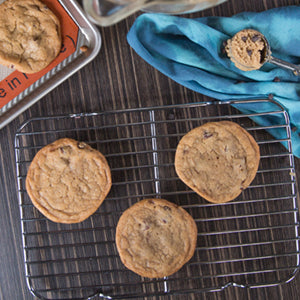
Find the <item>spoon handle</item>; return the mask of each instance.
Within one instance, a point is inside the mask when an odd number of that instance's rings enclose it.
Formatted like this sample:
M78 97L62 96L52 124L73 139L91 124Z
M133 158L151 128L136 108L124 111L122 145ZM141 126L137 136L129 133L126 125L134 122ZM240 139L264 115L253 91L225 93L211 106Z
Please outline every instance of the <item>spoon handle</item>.
M290 70L295 74L293 75L300 76L300 65L296 65L285 61L274 57L270 56L268 60L268 62L269 62L280 67Z

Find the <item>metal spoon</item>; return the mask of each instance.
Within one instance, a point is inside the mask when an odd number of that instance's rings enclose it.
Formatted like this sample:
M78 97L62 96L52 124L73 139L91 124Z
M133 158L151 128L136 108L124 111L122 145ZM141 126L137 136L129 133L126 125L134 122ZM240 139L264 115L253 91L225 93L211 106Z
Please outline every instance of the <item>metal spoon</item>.
M274 57L271 54L271 50L269 42L263 34L255 30L251 29L245 29L235 34L233 38L227 41L226 51L231 60L234 62L237 67L245 71L257 70L257 69L261 68L264 64L268 62L278 66L292 71L295 76L300 76L300 66L285 61ZM254 42L258 40L264 44L263 49L259 51L260 53L260 60L259 64L254 65L248 64L250 65L244 65L240 59L238 53L232 51L232 45L229 41L233 40L237 41L241 40L237 37L242 36L242 41L246 42L246 40L243 40L243 37L248 38L243 34L247 34L247 32L254 34L255 40L251 40ZM251 56L252 51L247 50Z
M271 63L282 68L287 69L292 71L294 75L299 76L300 76L300 65L296 65L280 59L272 56L271 53L271 48L269 43L265 36L262 34L261 33L261 38L262 38L265 44L264 59L263 57L262 64L263 64L267 62Z

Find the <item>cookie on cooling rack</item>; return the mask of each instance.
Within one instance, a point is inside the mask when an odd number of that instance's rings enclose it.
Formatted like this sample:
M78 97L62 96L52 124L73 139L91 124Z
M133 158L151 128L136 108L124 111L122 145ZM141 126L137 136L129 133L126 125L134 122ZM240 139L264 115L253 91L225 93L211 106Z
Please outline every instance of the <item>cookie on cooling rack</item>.
M120 218L116 230L116 244L121 260L126 267L136 273L144 277L153 278L160 278L171 275L177 271L186 263L190 260L194 253L197 239L197 228L194 220L184 209L164 199L146 199L136 203L125 211Z
M36 154L29 167L26 179L26 190L36 208L45 216L52 221L60 223L77 223L83 221L95 212L102 203L110 190L111 186L111 174L109 166L105 158L102 154L85 143L68 138L62 138L44 147Z
M62 42L61 33L61 26L59 20L56 16L45 4L38 0L7 0L0 5L0 31L1 35L0 50L0 63L11 68L14 68L24 73L34 73L43 69L51 63L60 52Z
M260 158L260 153L259 146L251 135L237 123L229 121L220 121L218 122L209 122L188 132L180 141L177 147L175 157L175 168L179 177L184 183L201 196L207 200L214 203L220 203L227 202L236 198L245 189L250 185L256 175L258 169Z

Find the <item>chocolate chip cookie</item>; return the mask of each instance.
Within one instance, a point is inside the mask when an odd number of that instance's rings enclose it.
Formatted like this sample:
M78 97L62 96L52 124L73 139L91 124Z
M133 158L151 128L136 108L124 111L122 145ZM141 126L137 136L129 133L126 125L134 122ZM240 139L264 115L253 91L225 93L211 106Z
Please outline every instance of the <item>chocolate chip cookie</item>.
M184 183L201 196L207 200L214 203L220 203L227 202L234 199L241 194L242 191L248 187L255 177L258 169L260 158L259 146L251 135L237 123L228 121L221 121L219 122L209 122L188 132L180 141L177 147L175 157L175 169L179 177Z
M14 68L24 73L35 73L47 67L56 57L59 53L61 48L61 26L58 18L44 3L38 0L7 0L0 5L0 37L0 63L11 68Z
M29 167L26 179L26 190L36 208L45 216L52 221L60 223L77 223L83 221L95 212L102 203L110 190L111 186L111 174L109 166L104 156L98 151L89 146L88 144L67 138L62 138L44 147L36 154Z
M160 278L171 275L177 271L186 263L190 260L194 253L197 239L197 228L194 220L184 209L164 199L146 199L136 203L125 211L120 218L116 230L116 244L121 260L127 268L142 276L150 278Z

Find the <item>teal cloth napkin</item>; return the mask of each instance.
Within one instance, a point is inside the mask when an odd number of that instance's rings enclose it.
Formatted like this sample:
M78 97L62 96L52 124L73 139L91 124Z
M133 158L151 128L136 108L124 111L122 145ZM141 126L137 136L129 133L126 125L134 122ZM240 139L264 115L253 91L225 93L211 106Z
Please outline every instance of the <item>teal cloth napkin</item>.
M244 12L231 17L206 17L194 19L167 15L146 13L138 17L127 35L127 39L131 47L146 61L161 72L180 84L195 91L219 100L267 98L271 95L273 99L279 103L285 108L289 115L292 128L292 146L294 155L300 158L300 77L295 76L291 71L282 69L271 64L267 63L259 70L245 72L236 68L233 63L229 60L222 50L223 42L230 38L237 32L246 28L252 28L258 30L266 36L271 46L273 56L300 65L300 6L289 6L269 10L258 13L252 12ZM262 125L280 124L278 120L270 118L259 118L255 120ZM267 111L266 103L260 106L250 107L244 111L245 113ZM280 134L274 132L275 137L281 139Z

